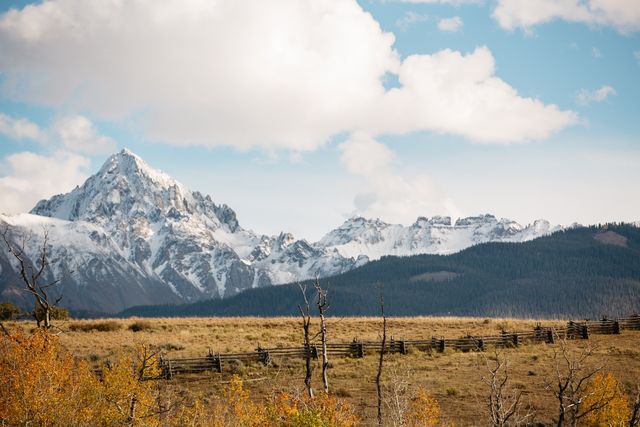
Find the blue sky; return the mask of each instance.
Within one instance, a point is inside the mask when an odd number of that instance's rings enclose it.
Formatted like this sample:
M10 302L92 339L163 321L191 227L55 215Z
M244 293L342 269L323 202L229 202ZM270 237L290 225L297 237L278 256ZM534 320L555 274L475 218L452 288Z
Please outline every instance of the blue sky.
M53 0L45 4L7 1L0 4L0 212L27 212L38 199L69 190L98 169L109 155L125 146L187 185L235 208L242 226L267 234L285 230L313 240L354 214L409 224L418 216L465 216L488 212L526 224L540 217L560 224L640 220L640 7L636 1L504 0L488 1L365 1L279 2L268 7L247 1L221 6L195 0L184 1L117 3L94 0Z

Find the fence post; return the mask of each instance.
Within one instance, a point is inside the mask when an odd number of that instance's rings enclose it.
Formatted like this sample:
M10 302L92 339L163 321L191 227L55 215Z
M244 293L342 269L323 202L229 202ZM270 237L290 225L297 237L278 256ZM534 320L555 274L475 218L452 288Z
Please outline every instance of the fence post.
M259 354L259 358L265 366L270 364L271 360L270 357L269 352L259 346L256 350Z
M168 359L167 362L168 367L167 376L169 380L171 380L173 376L173 372L172 368L171 359Z
M589 339L589 334L588 327L585 323L584 325L580 325L581 338L584 339Z
M480 338L478 342L478 349L481 351L485 351L485 343L483 338Z
M394 339L393 336L392 336L390 340L389 347L389 353L393 353L397 351L395 351L396 344ZM381 350L384 351L384 348Z
M438 351L440 352L444 352L446 344L445 341L445 339L440 339L438 343Z
M517 333L514 333L512 336L512 341L514 346L517 347L519 346L519 337Z
M318 358L318 355L317 346L313 345L307 350L310 350L311 358L316 359Z
M510 341L509 336L509 335L506 331L502 330L500 336L501 334L501 343L503 347L507 347L508 346Z
M353 357L358 358L363 358L364 356L364 346L362 342L357 340L356 341L355 337L351 344L351 352Z
M621 329L620 328L620 324L618 320L615 320L613 324L613 333L616 334L620 334Z
M404 340L400 340L402 341L399 341L400 349L400 353L404 355L408 354L407 353L406 342Z
M556 343L555 342L555 338L553 334L553 330L552 329L548 329L547 332L547 338L546 342L552 344Z

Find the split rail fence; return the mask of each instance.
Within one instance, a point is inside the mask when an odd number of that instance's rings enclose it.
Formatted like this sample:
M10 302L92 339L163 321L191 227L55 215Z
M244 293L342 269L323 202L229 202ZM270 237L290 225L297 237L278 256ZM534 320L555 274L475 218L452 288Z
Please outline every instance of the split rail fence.
M504 331L498 335L486 336L470 336L454 339L433 337L427 340L388 340L383 349L381 341L365 341L355 340L345 343L327 343L327 354L331 356L361 358L368 354L381 352L407 354L409 347L422 351L432 351L443 352L447 349L462 351L483 351L488 347L516 347L522 345L541 343L554 343L557 338L576 339L588 339L590 334L619 334L623 330L640 330L640 315L634 315L627 318L612 320L606 318L598 321L589 320L580 322L569 321L565 326L556 328L537 326L532 331L508 332ZM310 357L316 359L322 354L320 345L283 348L257 348L254 352L234 353L216 353L210 350L208 356L193 358L176 358L160 357L159 365L164 378L169 379L178 374L195 373L210 371L221 373L235 363L262 363L268 366L274 359Z

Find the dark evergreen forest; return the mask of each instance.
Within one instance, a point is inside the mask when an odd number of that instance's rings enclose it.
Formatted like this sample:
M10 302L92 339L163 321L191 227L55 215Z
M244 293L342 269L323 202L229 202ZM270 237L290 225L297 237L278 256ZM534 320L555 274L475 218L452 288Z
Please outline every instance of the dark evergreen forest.
M478 245L452 255L423 255L407 257L386 257L339 276L321 279L322 286L328 288L330 304L329 314L336 316L377 315L380 289L384 292L386 313L393 316L438 315L595 318L603 316L623 316L640 311L640 228L627 224L609 224L601 226L573 228L524 243L490 243ZM122 312L123 316L254 316L298 315L298 305L303 301L298 283L245 291L228 299L204 301L187 305L134 307ZM310 298L314 296L311 282L306 282L307 292Z

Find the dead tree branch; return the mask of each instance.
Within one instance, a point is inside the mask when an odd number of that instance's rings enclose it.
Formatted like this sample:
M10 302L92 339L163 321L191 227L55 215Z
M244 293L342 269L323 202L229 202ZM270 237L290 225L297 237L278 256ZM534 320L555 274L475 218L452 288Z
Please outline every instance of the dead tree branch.
M53 307L60 302L62 296L58 297L54 302L50 300L49 289L60 284L60 278L47 283L40 283L49 264L48 257L49 235L48 230L43 229L43 241L38 254L36 263L30 263L25 252L27 246L31 239L30 234L23 234L19 239L20 244L15 244L11 242L9 234L9 228L7 225L1 234L3 240L9 252L18 262L19 274L25 286L25 291L33 296L35 300L35 305L33 314L39 328L41 326L48 330L51 326L51 315Z
M310 305L306 293L306 286L299 284L300 289L304 300L304 306L299 305L298 307L302 318L303 324L305 355L305 378L304 383L310 398L314 398L314 392L312 386L312 365L311 360L312 356L311 352L312 350L309 330L311 322Z
M378 425L383 426L382 399L381 379L383 371L384 357L386 342L386 333L387 323L385 314L384 309L384 297L383 292L381 286L380 295L380 304L381 314L383 322L382 333L382 340L377 373L375 383L376 381L377 401L377 417Z
M494 361L493 365L483 354L483 356L486 373L481 379L489 389L489 395L486 399L486 403L492 425L496 427L513 426L525 425L531 421L534 415L530 410L524 411L522 400L522 393L511 386L509 374L508 361L497 349L494 354Z
M585 407L584 402L590 394L587 389L587 385L594 376L603 369L603 366L593 367L588 365L587 361L593 353L593 349L589 347L579 352L572 352L568 349L566 339L559 339L559 352L555 348L553 358L556 377L554 380L555 384L546 380L546 388L552 391L557 400L558 406L558 415L557 426L561 427L567 424L573 427L577 425L578 421L591 412L600 410L609 404L616 394L597 396L589 406Z
M327 297L327 290L323 289L321 286L318 278L315 279L314 287L317 293L316 299L316 304L318 308L320 320L320 329L322 348L322 379L325 393L329 393L328 372L327 372L329 364L327 350L327 335L325 314L329 307Z

